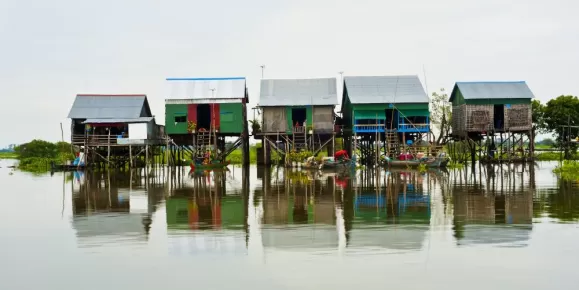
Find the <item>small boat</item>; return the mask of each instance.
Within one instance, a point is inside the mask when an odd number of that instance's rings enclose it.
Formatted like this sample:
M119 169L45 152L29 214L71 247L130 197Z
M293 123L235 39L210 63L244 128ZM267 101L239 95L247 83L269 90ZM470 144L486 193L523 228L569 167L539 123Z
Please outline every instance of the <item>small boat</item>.
M228 160L224 162L221 162L217 160L214 160L213 162L205 164L201 163L194 164L196 163L192 162L191 161L190 166L191 170L205 170L218 169L222 169L226 167L230 164L230 161Z
M303 167L305 169L329 170L340 169L344 169L349 167L353 165L354 164L350 159L346 159L336 160L334 158L330 157L326 157L320 162L310 161L305 163Z
M439 155L439 156L431 158L426 157L418 159L404 160L394 160L386 157L382 161L382 166L393 167L417 167L421 165L425 165L426 167L433 168L442 168L446 167L449 161L449 158L443 155Z
M56 164L53 162L50 163L50 168L51 172L64 171L72 171L83 170L85 169L85 165L83 164L76 164L78 165L70 164Z

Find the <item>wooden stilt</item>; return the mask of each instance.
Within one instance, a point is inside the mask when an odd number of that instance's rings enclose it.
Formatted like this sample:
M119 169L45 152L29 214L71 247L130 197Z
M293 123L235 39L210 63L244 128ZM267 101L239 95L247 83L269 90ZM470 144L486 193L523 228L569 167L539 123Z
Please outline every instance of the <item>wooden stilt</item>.
M110 155L111 151L110 153L111 147L111 132L110 134L111 129L109 126L108 131L108 138L107 142L108 146L107 147L107 161L109 164L110 167Z
M149 160L149 145L145 145L145 170L149 169L148 168Z

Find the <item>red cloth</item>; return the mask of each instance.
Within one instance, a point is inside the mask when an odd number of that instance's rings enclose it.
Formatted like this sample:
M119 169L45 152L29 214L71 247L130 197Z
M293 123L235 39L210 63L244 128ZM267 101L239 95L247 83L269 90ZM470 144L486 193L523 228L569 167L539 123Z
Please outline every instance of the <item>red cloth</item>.
M412 155L410 154L400 154L399 159L400 160L410 160L412 159Z
M339 150L341 151L337 151L334 156L336 158L343 157L348 158L348 154L346 150Z

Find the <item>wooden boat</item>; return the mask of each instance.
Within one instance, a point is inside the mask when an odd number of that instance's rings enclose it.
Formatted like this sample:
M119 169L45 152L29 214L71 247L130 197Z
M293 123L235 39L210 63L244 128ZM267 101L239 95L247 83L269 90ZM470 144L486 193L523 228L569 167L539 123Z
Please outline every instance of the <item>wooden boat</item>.
M383 160L383 165L390 167L417 167L423 164L427 167L432 168L445 168L448 163L448 158L442 157L438 157L434 158L428 158L409 160L397 160L387 159Z
M336 161L327 160L317 163L317 162L310 165L305 165L301 167L305 169L327 170L343 169L348 168L353 165L352 161L348 159L344 160Z
M84 170L85 168L84 163L83 165L63 164L56 164L53 162L50 163L50 168L51 172L64 171L71 171Z
M190 166L191 170L207 170L218 169L222 169L226 167L230 164L230 161L228 160L224 162L220 162L216 160L215 159L212 163L204 164L200 163L196 164L193 162L190 163Z

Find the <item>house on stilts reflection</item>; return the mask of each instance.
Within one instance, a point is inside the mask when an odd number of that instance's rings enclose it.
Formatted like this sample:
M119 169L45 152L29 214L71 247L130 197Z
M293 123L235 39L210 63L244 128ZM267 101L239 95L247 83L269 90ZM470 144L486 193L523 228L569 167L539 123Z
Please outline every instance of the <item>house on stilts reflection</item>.
M125 94L112 95L94 94L78 94L67 117L71 119L71 144L84 147L86 165L105 165L117 167L123 167L127 165L134 166L143 161L147 163L154 154L160 154L160 150L154 150L154 148L165 144L164 126L157 125L154 116L151 111L146 95L142 94L129 95Z
M262 114L261 132L254 134L255 138L262 139L265 159L264 164L270 164L269 154L272 149L284 156L289 152L310 151L316 156L323 148L327 148L329 154L333 155L334 151L335 129L334 123L335 117L334 109L337 104L336 78L318 78L316 79L265 79L261 81L259 107Z
M462 140L470 140L481 143L483 150L479 152L481 161L509 161L526 160L533 157L532 146L528 150L524 150L525 138L533 145L532 126L532 108L531 103L534 96L525 81L514 81L499 82L493 81L491 82L457 82L454 87L449 100L452 105L452 134L455 139Z
M354 151L359 151L360 162L364 164L372 164L377 161L380 155L396 156L401 153L414 149L418 150L418 146L428 146L430 126L429 99L417 75L409 75L407 76L344 76L342 103L341 111L344 124L344 141L350 154Z
M226 78L168 78L167 83L169 87L169 92L165 101L165 118L166 134L172 139L171 143L177 148L176 152L188 151L192 155L202 159L207 150L213 151L220 160L225 160L230 153L241 146L243 153L243 164L249 164L249 136L247 124L247 112L246 105L249 100L246 84L246 79L242 77L230 77ZM227 137L236 139L230 146L226 146Z

